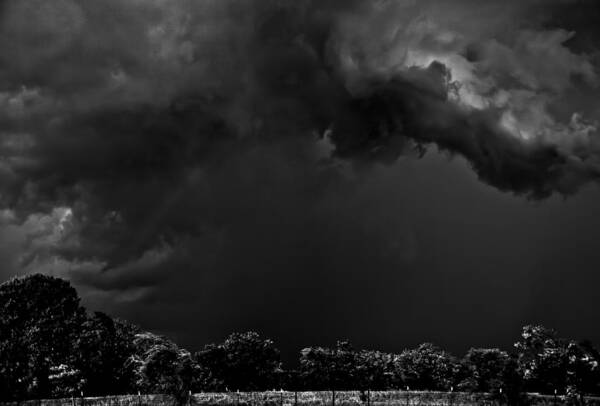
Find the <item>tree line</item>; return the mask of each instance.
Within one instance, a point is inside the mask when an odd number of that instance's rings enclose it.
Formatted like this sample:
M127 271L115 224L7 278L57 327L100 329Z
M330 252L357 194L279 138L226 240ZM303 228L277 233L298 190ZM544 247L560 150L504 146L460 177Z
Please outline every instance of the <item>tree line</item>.
M183 402L189 392L214 391L259 391L280 388L288 390L383 390L389 389L488 392L518 405L526 392L566 395L576 399L588 394L600 394L600 354L590 342L579 342L559 337L556 332L541 326L525 326L511 353L494 348L472 348L462 357L456 357L429 342L396 354L377 351L356 349L348 341L339 341L334 347L312 347L303 349L299 355L299 367L294 370L284 368L274 342L254 332L234 333L221 343L208 345L193 354L165 337L145 331L130 323L96 312L89 312L81 306L77 292L66 280L37 274L10 280L0 286L0 399L5 401L37 398L112 395L142 392L171 394Z

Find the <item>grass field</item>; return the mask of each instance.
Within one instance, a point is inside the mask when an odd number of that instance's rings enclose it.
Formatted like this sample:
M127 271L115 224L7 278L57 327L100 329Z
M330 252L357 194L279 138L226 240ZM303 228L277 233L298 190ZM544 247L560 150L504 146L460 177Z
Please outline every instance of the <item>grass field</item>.
M490 406L499 406L507 404L497 400L486 394L435 392L419 392L393 391L371 392L368 402L358 391L336 392L335 406ZM192 395L188 403L191 406L333 406L332 392L289 392L272 391L266 392L202 393ZM171 397L164 395L125 395L110 397L54 399L6 403L2 406L166 406L172 406L175 402ZM529 395L530 405L535 406L566 405L565 400L559 397L535 395ZM586 398L586 405L595 406L600 406L600 398Z

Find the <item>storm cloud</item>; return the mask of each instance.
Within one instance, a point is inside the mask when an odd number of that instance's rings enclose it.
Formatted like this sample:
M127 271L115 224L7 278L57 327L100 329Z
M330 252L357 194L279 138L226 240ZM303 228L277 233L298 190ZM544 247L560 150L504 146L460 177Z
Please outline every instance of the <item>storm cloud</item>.
M516 2L463 0L283 1L193 0L7 1L0 3L0 250L1 276L38 271L69 277L90 302L179 335L194 316L209 325L209 337L225 329L208 310L217 299L211 292L231 292L239 314L226 306L222 309L232 328L259 318L273 302L254 303L251 296L292 295L310 291L316 302L306 307L285 307L292 317L318 317L319 309L339 281L353 278L358 283L345 286L351 309L330 309L342 326L345 314L361 314L363 302L351 302L349 296L363 294L359 286L377 291L402 274L412 279L429 251L431 219L424 219L428 232L413 221L417 208L406 199L410 196L430 197L414 190L415 168L440 168L437 156L417 160L431 150L456 159L446 164L506 194L533 200L572 195L599 178L598 122L600 118L596 7L593 1L531 0ZM163 320L151 320L149 310L160 302ZM181 308L196 309L179 320Z

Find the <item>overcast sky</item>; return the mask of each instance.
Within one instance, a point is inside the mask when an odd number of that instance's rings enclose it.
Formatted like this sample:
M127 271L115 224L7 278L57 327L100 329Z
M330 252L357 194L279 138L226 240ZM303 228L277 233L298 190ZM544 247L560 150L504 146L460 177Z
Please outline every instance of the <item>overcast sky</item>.
M235 331L256 330L274 339L290 360L300 348L349 338L356 346L394 351L430 340L459 354L471 346L510 346L525 323L541 323L569 337L600 341L598 290L600 262L600 134L598 5L592 0L455 0L292 0L175 0L29 1L5 0L0 9L0 280L39 271L68 279L78 289L86 306L128 319L195 349Z

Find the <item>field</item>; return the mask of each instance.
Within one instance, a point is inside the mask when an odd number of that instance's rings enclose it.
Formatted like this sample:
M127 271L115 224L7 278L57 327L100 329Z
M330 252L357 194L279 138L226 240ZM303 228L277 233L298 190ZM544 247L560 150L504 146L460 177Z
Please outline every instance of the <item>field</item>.
M415 392L397 391L371 392L368 402L358 391L348 391L335 393L335 406L487 406L500 406L506 404L496 400L485 394L434 392ZM191 406L332 406L332 392L289 392L273 391L269 392L211 393L193 394L188 403ZM174 401L171 397L164 395L126 395L122 396L91 398L77 398L42 400L33 400L16 403L6 403L2 406L166 406L174 406ZM531 406L562 405L568 404L561 397L529 395ZM586 398L586 405L595 406L600 406L600 398Z

